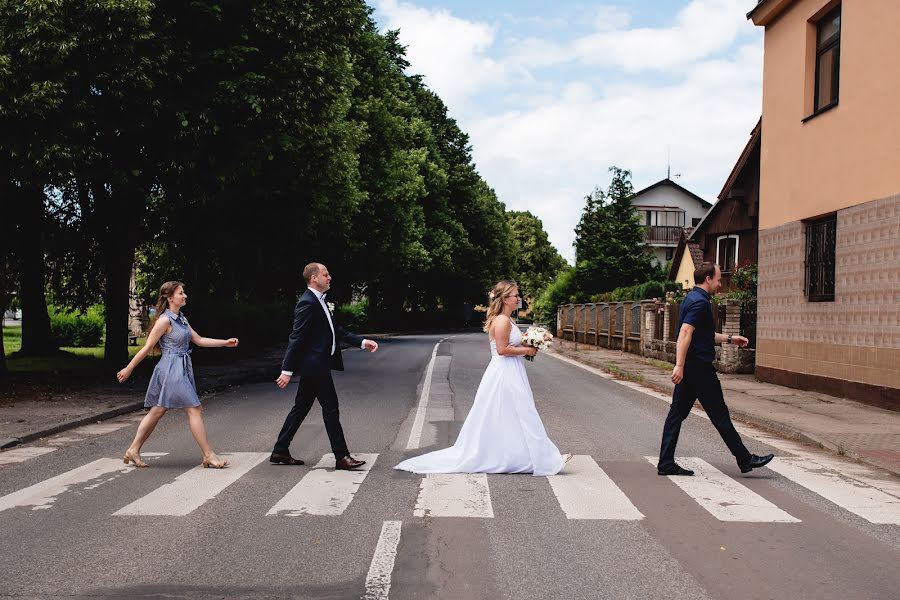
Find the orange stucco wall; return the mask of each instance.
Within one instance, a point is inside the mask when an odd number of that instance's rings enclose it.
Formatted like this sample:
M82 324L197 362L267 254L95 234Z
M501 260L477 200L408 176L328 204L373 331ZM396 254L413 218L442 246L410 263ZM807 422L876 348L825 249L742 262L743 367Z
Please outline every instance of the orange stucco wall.
M803 123L803 119L811 114L814 27L809 21L831 2L827 0L796 0L776 19L766 27L764 69L760 203L760 230L820 215L900 193L900 34L900 0L845 0L842 5L839 105Z

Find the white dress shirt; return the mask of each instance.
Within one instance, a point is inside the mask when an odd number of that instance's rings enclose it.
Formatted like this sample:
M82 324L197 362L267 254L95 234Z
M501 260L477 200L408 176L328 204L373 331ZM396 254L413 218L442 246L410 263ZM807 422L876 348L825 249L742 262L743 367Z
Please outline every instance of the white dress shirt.
M336 337L331 314L324 299L326 294L310 287L309 289L317 298L326 315L332 334L332 340L331 355L335 354L336 346ZM290 377L294 373L291 371L286 371L282 370L281 373ZM365 343L369 340L364 339L360 347L361 349L365 349Z

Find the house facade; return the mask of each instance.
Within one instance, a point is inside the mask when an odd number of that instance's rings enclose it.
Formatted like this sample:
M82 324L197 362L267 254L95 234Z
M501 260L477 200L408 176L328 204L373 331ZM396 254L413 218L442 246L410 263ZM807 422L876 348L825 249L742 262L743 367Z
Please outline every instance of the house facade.
M697 226L712 205L670 179L666 178L634 194L630 199L635 210L639 212L640 220L645 228L645 240L652 250L655 262L662 264L672 260L682 232L686 228Z
M756 372L759 379L841 395L900 410L900 130L900 37L895 34L900 18L900 3L895 0L761 0L747 16L758 26L765 27L762 130L759 203L759 286Z
M758 234L761 125L757 123L731 172L725 182L716 202L693 229L686 230L676 249L669 275L670 280L681 282L685 290L693 286L693 270L703 261L719 263L722 272L723 292L731 289L731 275L738 266L758 263Z

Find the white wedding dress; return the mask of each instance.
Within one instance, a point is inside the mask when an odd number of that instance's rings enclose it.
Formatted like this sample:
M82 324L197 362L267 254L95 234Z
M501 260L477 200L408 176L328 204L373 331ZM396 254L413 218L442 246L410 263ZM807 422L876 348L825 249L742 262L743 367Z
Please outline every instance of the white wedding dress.
M496 342L490 342L492 357L479 385L472 407L453 446L448 448L411 458L400 463L394 468L417 473L531 473L536 476L554 475L562 469L565 462L558 449L548 437L535 407L522 356L501 356L497 353ZM518 328L513 326L508 344L515 346L521 345L522 335Z

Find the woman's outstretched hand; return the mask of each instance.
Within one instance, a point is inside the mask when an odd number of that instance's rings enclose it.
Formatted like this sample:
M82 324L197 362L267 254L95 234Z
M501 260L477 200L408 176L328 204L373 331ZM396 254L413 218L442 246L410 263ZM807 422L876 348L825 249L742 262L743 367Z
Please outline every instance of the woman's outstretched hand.
M228 347L236 347L240 344L238 338L230 338L226 340L225 341L225 346Z
M127 380L130 376L132 371L127 367L117 372L116 376L119 383L122 383Z

